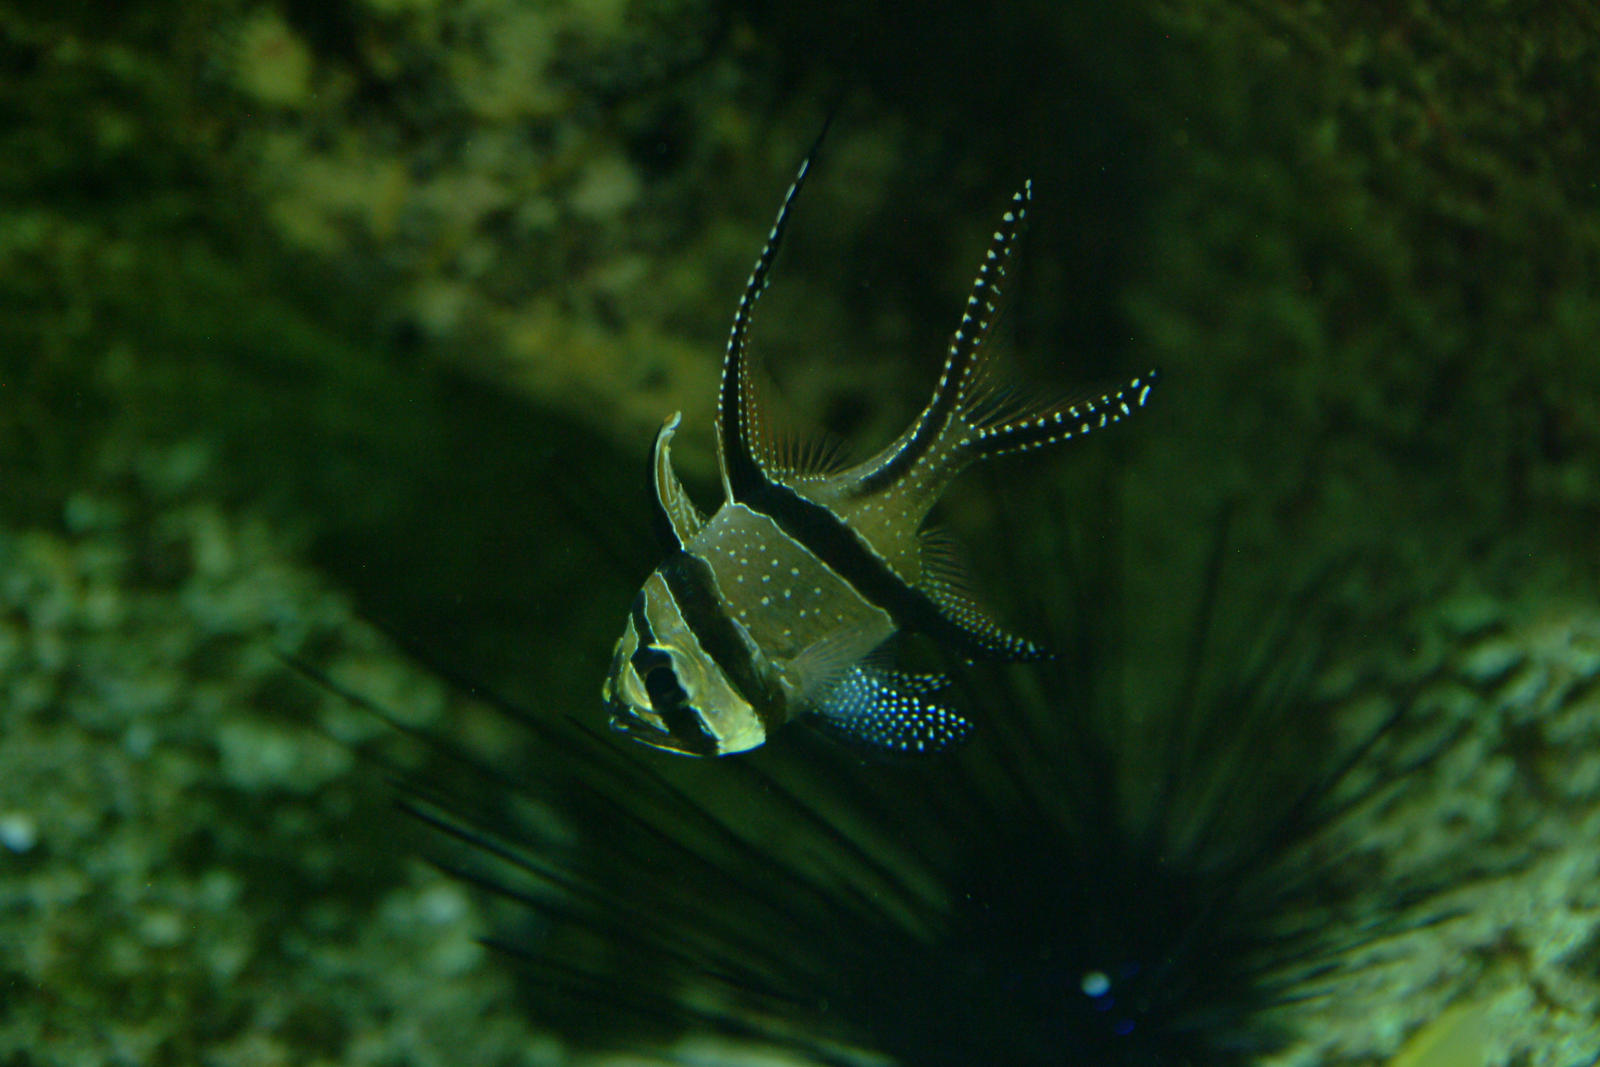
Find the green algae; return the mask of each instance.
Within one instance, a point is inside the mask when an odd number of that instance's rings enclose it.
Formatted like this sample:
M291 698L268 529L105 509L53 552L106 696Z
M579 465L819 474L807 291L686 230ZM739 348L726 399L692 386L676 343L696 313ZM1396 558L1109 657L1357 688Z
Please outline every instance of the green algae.
M323 715L257 695L270 668L242 646L282 635L262 618L314 616L317 593L291 604L207 558L232 553L283 583L304 558L401 630L516 687L589 707L603 644L627 593L608 590L641 493L631 462L663 415L681 407L700 435L685 450L708 473L710 384L730 308L780 189L839 86L852 87L756 338L800 412L868 438L921 399L901 388L936 360L992 207L1029 174L1041 199L1015 302L1016 344L1034 379L1066 387L1125 363L1162 365L1167 408L1148 436L1117 443L1150 599L1158 598L1222 495L1244 499L1247 552L1320 541L1386 545L1400 587L1438 585L1464 568L1488 576L1493 598L1530 575L1593 581L1600 500L1600 239L1594 21L1581 6L1154 4L1117 17L1038 2L950 15L830 5L416 3L147 5L110 15L90 5L0 7L0 481L13 609L3 648L36 643L26 670L7 652L7 761L38 838L10 884L31 932L6 970L10 1054L44 1062L108 1062L119 1049L149 1062L298 1062L382 1043L297 983L347 966L378 1001L397 992L406 917L374 922L374 899L420 914L427 892L371 839L389 826L338 756L312 737ZM601 520L576 538L532 487L576 470ZM336 898L281 951L260 946L295 908L323 892ZM79 1024L132 1003L130 1027ZM421 684L377 652L385 685ZM343 897L326 883L357 873L371 884ZM92 769L130 784L108 799ZM283 869L313 868L274 897ZM98 930L132 931L98 950ZM69 967L63 944L97 966Z

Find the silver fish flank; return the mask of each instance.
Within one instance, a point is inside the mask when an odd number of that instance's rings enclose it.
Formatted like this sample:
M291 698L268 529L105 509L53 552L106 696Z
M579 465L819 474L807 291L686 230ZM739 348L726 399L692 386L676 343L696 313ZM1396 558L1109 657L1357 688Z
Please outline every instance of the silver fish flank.
M787 447L764 420L746 344L751 317L817 149L812 148L791 185L741 297L725 353L718 396L717 439L724 501L708 519L693 505L671 466L670 445L681 418L673 413L661 427L652 450L653 521L667 558L645 581L633 604L602 690L613 727L649 746L689 755L716 756L755 749L783 724L798 718L865 749L896 754L932 753L961 743L973 728L965 716L931 698L945 683L940 676L898 672L888 664L883 645L899 631L917 631L971 658L1026 659L1047 656L1046 650L999 627L974 599L947 537L924 526L929 512L956 475L976 461L1071 440L1118 422L1145 405L1157 376L1153 370L1090 398L1038 403L1020 398L998 379L990 339L1013 251L1031 200L1031 181L1014 195L992 236L929 403L897 439L866 461L843 467L815 457L826 451Z

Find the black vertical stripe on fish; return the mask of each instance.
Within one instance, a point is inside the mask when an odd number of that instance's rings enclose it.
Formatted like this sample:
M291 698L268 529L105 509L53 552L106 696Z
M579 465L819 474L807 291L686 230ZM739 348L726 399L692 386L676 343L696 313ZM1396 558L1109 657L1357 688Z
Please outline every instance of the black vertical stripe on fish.
M717 750L717 739L708 732L699 715L690 704L688 695L678 680L670 655L653 644L643 642L631 658L631 663L644 684L653 707L660 716L667 729L678 741L701 755L714 755ZM635 617L636 627L643 613L639 612ZM648 632L648 622L643 632Z
M679 743L701 755L710 756L717 752L717 741L705 728L698 714L688 703L688 695L677 678L671 656L657 645L656 636L645 609L645 596L641 593L635 600L630 614L640 644L629 660L645 686L654 708L671 734Z
M688 628L715 665L723 671L739 694L754 707L769 731L781 723L782 698L775 683L760 668L755 660L755 651L737 628L717 590L714 576L706 561L688 553L678 553L661 566L660 571Z
M942 609L930 594L906 582L859 540L846 523L826 508L777 483L769 483L748 504L769 517L868 600L888 612L901 627L919 632L974 658L1023 660L1049 658L1049 651L1023 639L992 629L965 625Z

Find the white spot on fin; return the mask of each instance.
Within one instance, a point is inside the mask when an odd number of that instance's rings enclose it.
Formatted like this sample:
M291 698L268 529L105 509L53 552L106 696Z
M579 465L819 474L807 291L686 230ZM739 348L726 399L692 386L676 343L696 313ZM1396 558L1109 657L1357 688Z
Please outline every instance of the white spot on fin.
M953 748L967 739L973 728L969 720L950 708L923 699L924 695L944 687L946 680L939 676L906 674L861 665L851 668L815 710L817 725L844 742L884 754L905 755L931 754Z

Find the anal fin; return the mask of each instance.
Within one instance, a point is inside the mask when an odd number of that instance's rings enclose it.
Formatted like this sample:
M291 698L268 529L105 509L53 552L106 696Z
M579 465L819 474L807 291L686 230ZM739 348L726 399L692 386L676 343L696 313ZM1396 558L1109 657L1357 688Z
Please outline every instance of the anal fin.
M930 527L920 534L922 573L916 586L945 620L962 633L969 648L983 653L989 658L1013 661L1049 659L1054 654L1043 646L1005 630L980 603L972 590L972 584L955 540L938 528Z
M930 754L954 748L966 740L973 728L971 722L955 710L925 699L927 695L945 687L948 681L941 676L904 674L864 664L851 668L812 713L815 727L841 741L879 755L908 756Z

